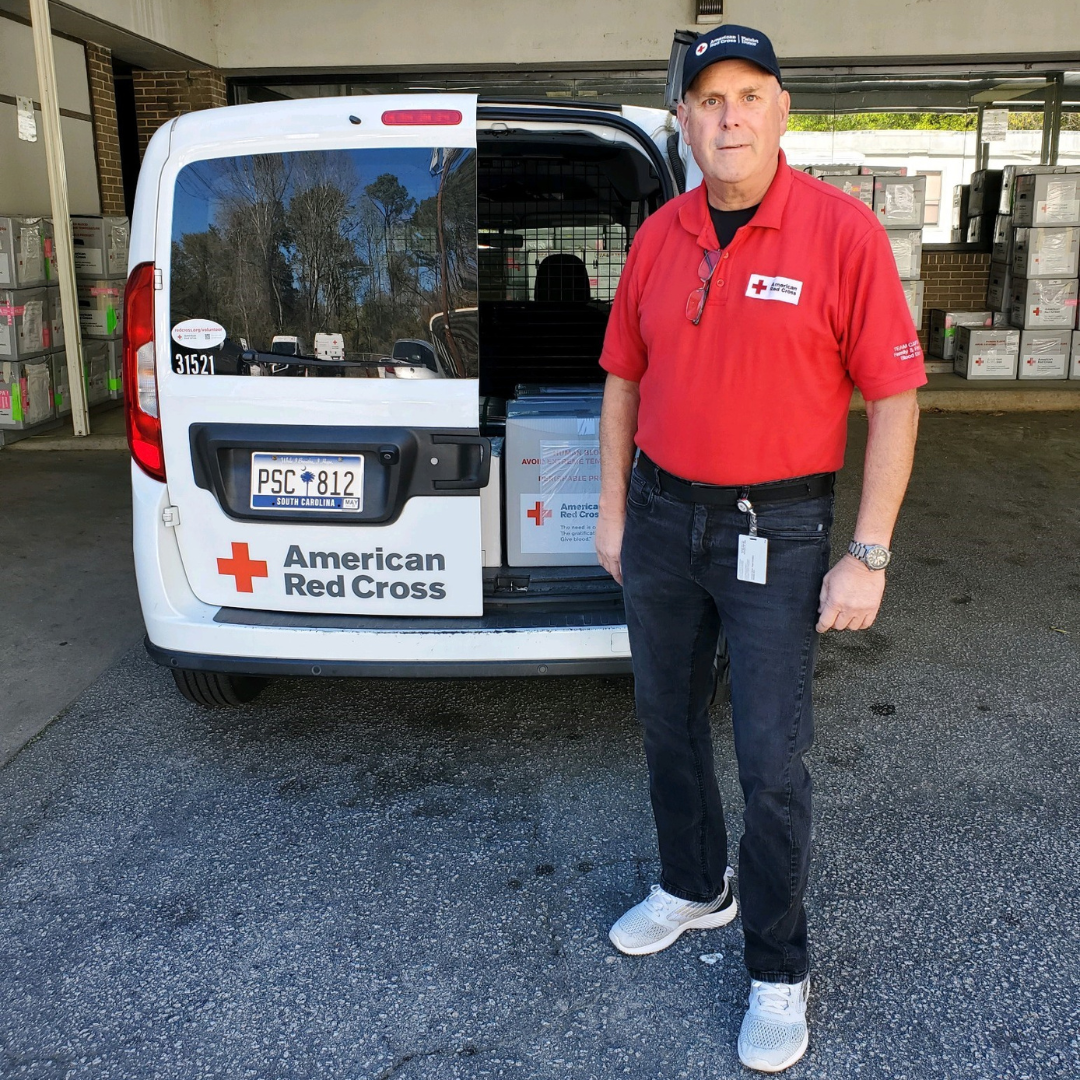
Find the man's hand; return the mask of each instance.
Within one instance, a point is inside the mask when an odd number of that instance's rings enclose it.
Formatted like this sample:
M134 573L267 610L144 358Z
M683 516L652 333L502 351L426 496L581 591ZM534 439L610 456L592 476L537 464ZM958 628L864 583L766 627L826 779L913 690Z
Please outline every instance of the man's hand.
M600 563L612 576L618 584L622 585L621 551L625 522L625 507L620 510L600 510L595 535L595 545Z
M830 630L864 630L872 625L880 607L885 585L885 571L872 571L850 555L846 554L826 575L821 590L819 604L819 619L815 628L820 634Z

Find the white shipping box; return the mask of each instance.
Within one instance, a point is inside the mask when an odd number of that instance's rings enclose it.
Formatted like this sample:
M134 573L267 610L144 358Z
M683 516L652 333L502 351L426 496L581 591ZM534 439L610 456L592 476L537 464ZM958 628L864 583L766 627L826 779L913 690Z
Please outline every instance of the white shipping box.
M889 230L888 235L900 278L904 280L918 280L921 276L922 238L921 228L913 230Z
M1004 165L999 211L1003 215L1011 214L1015 180L1017 176L1028 175L1062 173L1066 171L1064 166L1022 165Z
M51 227L46 219L38 217L0 217L0 288L25 288L43 286L50 280L51 267L45 252L46 238L50 241L51 252Z
M1069 372L1069 378L1075 380L1080 380L1080 331L1075 331L1072 333L1071 362Z
M1004 312L1010 310L1011 298L1011 285L1012 279L1011 266L1000 264L996 262L991 264L988 282L987 301L987 306L995 311Z
M1080 268L1080 227L1017 227L1015 231L1012 266L1013 275L1020 277L1052 277L1063 278L1076 277Z
M0 360L22 360L48 352L46 323L48 303L48 290L42 287L16 290L0 290Z
M88 406L99 404L119 395L117 391L120 387L121 374L118 361L119 343L105 340L90 340L83 342L84 385Z
M77 285L80 327L83 337L116 338L123 334L123 308L125 281L121 278L111 279L79 279Z
M1018 379L1066 379L1068 375L1071 346L1072 331L1029 331L1022 332L1021 339L1018 372Z
M72 410L66 351L57 351L48 355L52 380L53 403L55 415L60 416L70 414Z
M502 472L504 437L491 438L491 456L489 478L487 485L480 490L481 536L482 562L483 567L503 565L502 508Z
M990 328L994 325L993 311L969 312L955 312L932 308L929 312L929 325L928 352L946 361L951 361L955 355L956 338L957 328L961 326ZM950 362L946 370L953 370Z
M901 282L905 293L912 319L917 330L922 324L922 313L925 284L922 280Z
M1013 277L1010 294L1010 322L1012 326L1023 329L1073 329L1076 325L1078 282L1076 278L1023 278Z
M522 398L508 403L505 447L506 563L515 566L596 565L594 542L600 487L599 448L600 395L577 397Z
M968 379L1016 379L1020 341L1020 331L1013 329L1001 328L991 329L958 327L954 372Z
M868 207L872 209L873 205L874 182L872 176L836 174L820 175L822 181L841 190L864 203Z
M71 221L76 276L94 278L106 278L126 276L128 256L130 225L128 217L72 216Z
M922 228L924 221L926 176L887 176L879 175L874 177L874 210L880 222L888 229L905 229Z
M26 362L0 362L0 427L12 429L24 429L49 419L53 414L50 364L45 356Z
M1055 225L1059 226L1080 225L1080 174L1026 174L1017 176L1014 181L1013 210L1014 224L1018 226L1030 226Z
M66 340L64 330L60 292L59 286L53 285L47 288L47 298L45 320L45 329L47 336L47 348L56 349L64 346Z

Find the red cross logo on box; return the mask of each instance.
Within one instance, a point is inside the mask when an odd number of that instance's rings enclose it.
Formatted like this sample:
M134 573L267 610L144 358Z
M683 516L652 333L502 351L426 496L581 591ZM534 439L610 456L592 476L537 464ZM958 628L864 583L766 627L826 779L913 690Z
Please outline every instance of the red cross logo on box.
M247 543L232 542L232 559L217 558L218 574L228 576L234 576L238 592L253 593L253 578L258 577L268 577L267 561L250 559Z
M553 514L552 510L545 509L542 501L537 501L534 507L527 511L527 516L533 519L536 526L542 526L545 520L551 518Z

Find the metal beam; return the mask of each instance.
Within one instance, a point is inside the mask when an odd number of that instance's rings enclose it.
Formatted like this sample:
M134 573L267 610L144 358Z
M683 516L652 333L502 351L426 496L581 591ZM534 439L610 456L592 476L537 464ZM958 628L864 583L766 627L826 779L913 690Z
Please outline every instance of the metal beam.
M81 338L74 268L73 249L64 148L61 136L59 102L48 0L29 0L42 115L48 177L65 337L65 345L74 434L79 437L89 435L89 419L83 372Z
M1044 101L1043 128L1041 164L1056 164L1058 156L1058 149L1061 121L1064 80L1064 73L1055 73L1048 83Z

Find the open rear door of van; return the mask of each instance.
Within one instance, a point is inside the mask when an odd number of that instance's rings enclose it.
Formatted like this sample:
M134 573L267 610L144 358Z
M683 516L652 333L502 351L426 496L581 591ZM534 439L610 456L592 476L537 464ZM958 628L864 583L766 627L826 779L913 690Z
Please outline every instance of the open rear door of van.
M161 182L156 239L155 335L161 431L169 499L185 573L198 599L225 608L329 615L464 616L483 613L479 490L487 481L490 447L479 435L477 365L476 99L465 94L299 100L208 111L177 120ZM403 370L395 341L428 342L440 376ZM315 342L335 341L332 356Z

